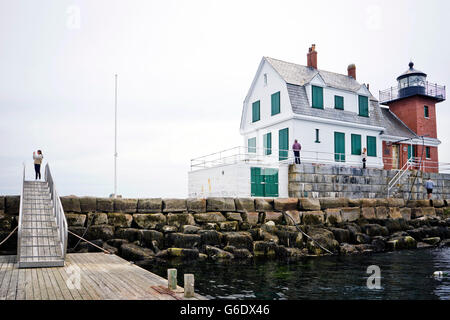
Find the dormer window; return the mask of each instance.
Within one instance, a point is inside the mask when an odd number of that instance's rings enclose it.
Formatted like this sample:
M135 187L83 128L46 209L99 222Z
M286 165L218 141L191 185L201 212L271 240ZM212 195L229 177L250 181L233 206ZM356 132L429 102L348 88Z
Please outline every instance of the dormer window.
M358 97L359 109L359 116L369 117L368 101L368 97L359 95Z
M344 110L344 97L335 95L335 109Z
M315 108L323 109L323 88L321 87L316 86L312 86L312 107Z

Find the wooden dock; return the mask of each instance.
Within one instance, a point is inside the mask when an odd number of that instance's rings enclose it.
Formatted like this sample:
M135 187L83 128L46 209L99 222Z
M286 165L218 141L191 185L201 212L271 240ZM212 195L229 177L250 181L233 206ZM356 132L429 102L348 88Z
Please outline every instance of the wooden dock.
M81 253L66 255L65 267L22 268L18 268L15 256L0 256L0 300L171 300L184 299L183 288L172 291L167 290L168 281L115 255L111 255L103 253ZM191 300L207 300L201 296L196 294Z

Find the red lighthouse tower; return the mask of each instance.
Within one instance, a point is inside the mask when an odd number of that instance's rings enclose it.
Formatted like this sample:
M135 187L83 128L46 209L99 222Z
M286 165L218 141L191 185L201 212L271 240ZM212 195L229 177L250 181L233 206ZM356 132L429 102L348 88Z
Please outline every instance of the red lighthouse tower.
M409 159L415 162L415 169L419 169L428 172L439 172L438 159L438 145L441 143L437 137L436 114L436 104L445 100L445 86L429 83L425 73L414 68L414 64L410 61L409 69L397 78L398 86L387 89L380 92L380 103L389 106L389 110L397 116L411 131L415 133L416 137L407 141L399 141L401 147L400 152L405 163Z

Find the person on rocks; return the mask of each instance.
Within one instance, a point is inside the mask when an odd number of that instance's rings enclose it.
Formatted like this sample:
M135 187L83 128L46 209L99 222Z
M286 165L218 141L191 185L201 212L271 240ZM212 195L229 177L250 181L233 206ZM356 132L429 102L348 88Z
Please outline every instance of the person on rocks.
M301 146L297 139L296 139L292 147L294 154L295 160L295 164L301 164L300 158L300 154Z
M35 173L36 177L35 178L37 181L38 177L40 181L41 177L40 168L41 166L43 157L42 152L41 150L37 150L37 155L36 152L33 152L34 165L35 169Z
M433 187L434 189L434 184L432 180L430 179L432 178L428 178L428 179L425 184L425 187L427 191L427 195L428 199L431 199L432 195Z
M365 148L363 148L363 151L361 155L362 157L363 169L366 169L367 153L367 149Z

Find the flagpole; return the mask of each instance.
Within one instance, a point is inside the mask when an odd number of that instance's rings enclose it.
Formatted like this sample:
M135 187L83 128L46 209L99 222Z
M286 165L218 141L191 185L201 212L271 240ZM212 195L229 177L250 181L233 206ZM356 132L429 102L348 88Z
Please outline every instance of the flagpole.
M117 158L118 154L117 153L117 77L118 77L116 73L115 75L115 143L114 162L114 198L118 197L117 196Z

